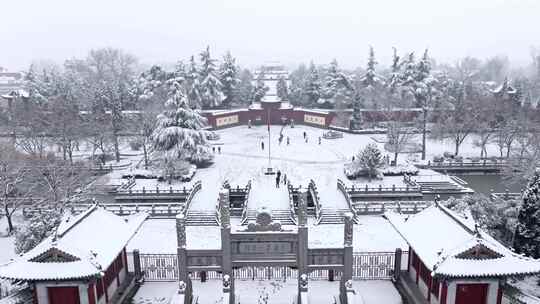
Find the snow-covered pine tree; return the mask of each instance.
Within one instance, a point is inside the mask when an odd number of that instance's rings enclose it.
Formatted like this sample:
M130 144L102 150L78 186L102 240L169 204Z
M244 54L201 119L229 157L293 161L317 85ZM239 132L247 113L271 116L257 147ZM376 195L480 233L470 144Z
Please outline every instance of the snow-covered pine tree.
M199 72L194 56L191 56L188 65L186 69L184 86L186 87L186 97L191 108L200 108L204 105L202 104L201 91L201 85L199 77Z
M253 101L256 102L260 102L262 99L266 94L266 93L269 89L265 84L264 80L265 76L265 72L263 68L262 67L257 77L256 85L254 89L253 97Z
M24 253L32 249L46 238L53 234L60 223L62 216L62 210L54 208L49 208L49 210L45 212L31 217L22 228L16 230L15 237L15 251L18 255Z
M202 165L212 161L213 156L206 138L207 133L202 130L207 120L196 110L192 109L189 105L180 79L175 78L168 81L169 89L168 99L165 104L165 108L164 112L158 115L156 126L152 135L153 146L155 151L166 161L183 160L187 160L198 165Z
M253 80L253 76L248 69L243 69L240 74L240 81L238 85L237 94L237 101L242 104L249 105L253 100L254 91Z
M313 106L317 104L321 96L321 87L319 73L317 68L313 62L310 62L309 70L305 84L304 93L306 97L306 101L307 105Z
M362 123L362 118L361 109L364 105L363 98L360 94L356 93L355 94L353 98L353 111L351 119L349 124L349 128L352 130L356 130L361 129Z
M276 85L277 95L282 101L288 101L288 92L287 83L284 77L280 77Z
M337 92L339 84L339 72L340 74L338 63L336 59L333 59L326 70L326 73L322 87L322 94L323 98L328 99L332 99Z
M376 177L378 172L378 168L382 167L383 161L382 153L378 147L374 144L368 144L360 153L358 156L360 165L367 170L368 177L371 182L372 177Z
M372 107L376 109L379 108L380 94L380 88L382 88L384 84L383 78L376 73L376 66L378 63L375 58L374 48L370 46L368 59L366 71L359 79L362 89L362 94L369 100Z
M290 73L290 79L291 82L288 96L291 103L295 105L302 106L306 106L306 96L304 91L308 73L308 70L305 64L300 64L298 68Z
M393 52L391 68L391 73L390 78L389 78L387 83L390 90L390 93L394 94L399 86L400 84L400 75L401 65L400 58L397 54L397 49L393 47Z
M376 74L376 69L375 71L376 66L378 63L375 58L375 55L374 50L372 46L370 46L367 66L365 74L362 76L360 80L362 84L366 87L374 87L377 85L382 83L382 80L380 76Z
M523 201L518 216L518 223L515 232L513 246L516 252L535 258L540 258L540 172L538 169L529 182L527 187L523 193Z
M203 107L212 108L219 106L222 102L223 98L222 88L223 86L221 82L218 77L216 69L215 60L211 58L209 46L207 46L206 50L200 53L200 57L201 65L199 73L200 77L200 90L202 103Z
M228 51L223 58L223 62L220 66L219 74L222 85L222 91L225 98L222 103L226 106L230 106L230 104L236 101L237 87L240 81L238 78L238 66L236 65L236 61L229 51Z

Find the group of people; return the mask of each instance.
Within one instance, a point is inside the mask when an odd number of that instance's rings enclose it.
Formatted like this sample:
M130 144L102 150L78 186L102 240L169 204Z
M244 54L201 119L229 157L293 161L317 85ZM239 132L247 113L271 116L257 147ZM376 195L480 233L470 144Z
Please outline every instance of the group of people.
M281 144L285 138L286 137L282 134L284 133L280 133L278 140L279 145L281 145ZM306 132L304 130L303 135L304 140L307 144L309 141L309 139ZM265 148L265 144L264 141L261 141L261 150L265 151L264 150ZM290 138L288 135L286 138L286 145L290 145ZM322 141L322 137L318 137L318 144L321 145Z
M283 185L287 185L287 178L286 174L283 174L283 177L280 170L278 170L276 176L276 188L279 188L281 182L283 182Z
M217 146L217 150L220 155L221 153L221 146ZM212 150L214 154L216 151L216 146L212 146Z

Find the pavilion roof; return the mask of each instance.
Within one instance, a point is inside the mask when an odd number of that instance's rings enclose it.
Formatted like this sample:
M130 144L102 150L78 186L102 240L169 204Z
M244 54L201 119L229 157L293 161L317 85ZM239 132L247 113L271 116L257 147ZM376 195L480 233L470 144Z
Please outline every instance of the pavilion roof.
M31 250L10 262L0 266L0 278L27 281L50 280L61 280L78 279L98 276L110 266L139 228L147 217L146 213L133 214L127 217L120 217L98 205L95 205L86 211L74 217L65 217L53 235L43 241Z
M392 212L387 212L385 216L402 236L434 276L453 277L499 277L528 274L540 273L540 261L517 254L504 246L488 234L480 229L471 217L464 217L439 204L435 204L418 213L408 217Z

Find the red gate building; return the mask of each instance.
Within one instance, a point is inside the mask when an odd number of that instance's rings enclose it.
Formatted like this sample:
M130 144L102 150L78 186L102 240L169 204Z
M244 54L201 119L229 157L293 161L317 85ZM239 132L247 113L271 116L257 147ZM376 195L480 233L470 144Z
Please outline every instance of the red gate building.
M427 303L454 304L501 304L504 284L507 277L519 275L535 274L540 272L540 261L516 254L480 229L471 216L463 217L445 207L435 203L434 205L416 214L405 217L400 214L389 212L384 214L409 245L409 260L406 274L401 277L400 283L419 291Z
M0 277L29 284L34 304L101 304L112 303L117 299L121 289L125 289L132 280L127 264L126 246L146 218L148 214L136 214L126 217L120 217L95 204L88 210L76 216L64 219L54 234L23 255L7 264L0 266Z

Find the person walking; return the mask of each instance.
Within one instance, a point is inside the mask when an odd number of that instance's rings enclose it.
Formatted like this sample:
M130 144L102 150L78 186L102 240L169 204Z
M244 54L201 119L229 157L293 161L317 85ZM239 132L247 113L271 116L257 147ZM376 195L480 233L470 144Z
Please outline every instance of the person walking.
M264 150L264 142L261 142L261 149Z
M218 153L221 154L221 148L222 147L218 146Z
M321 137L319 137L318 140L318 144L321 145Z
M279 169L276 175L276 188L279 188L281 175L281 171Z
M289 145L290 145L290 139L288 135L286 139L286 144Z
M304 139L306 139L307 135L305 131L304 130L303 135Z
M287 176L284 172L283 175L283 185L287 185Z

